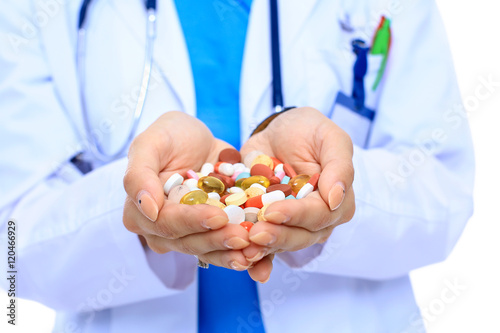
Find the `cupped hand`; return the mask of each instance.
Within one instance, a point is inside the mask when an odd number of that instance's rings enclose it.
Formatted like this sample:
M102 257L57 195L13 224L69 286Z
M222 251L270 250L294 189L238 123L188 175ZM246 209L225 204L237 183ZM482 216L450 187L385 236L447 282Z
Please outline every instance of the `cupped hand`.
M172 111L163 115L133 141L128 154L129 161L124 180L124 186L127 193L127 197L124 208L123 221L126 229L141 236L152 250L159 253L174 251L197 256L201 260L207 263L236 270L245 270L249 264L241 250L249 245L248 232L239 225L228 224L228 217L222 209L207 205L183 205L168 200L164 194L163 185L170 176L175 173L185 175L188 170L200 170L202 165L207 162L213 163L217 162L220 151L231 146L214 138L210 131L201 121L184 113Z
M301 200L286 200L273 203L265 210L264 219L253 226L249 233L252 244L243 250L244 255L253 266L247 271L254 280L264 282L269 278L272 268L272 260L275 253L286 251L297 251L327 240L335 227L352 219L355 210L354 193L352 187L354 172L352 163L353 147L350 137L338 126L320 112L312 108L296 108L280 115L273 120L265 130L252 136L242 147L241 152L244 157L252 151L257 150L291 165L298 174L310 174L321 173L317 190Z

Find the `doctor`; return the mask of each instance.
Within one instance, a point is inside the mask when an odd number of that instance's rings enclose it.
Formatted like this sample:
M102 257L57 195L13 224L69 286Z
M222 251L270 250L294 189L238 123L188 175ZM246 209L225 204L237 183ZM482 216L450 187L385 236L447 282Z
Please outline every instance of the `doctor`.
M249 272L255 280L268 282L257 285L258 301L249 315L236 318L238 332L259 332L261 319L266 332L424 332L423 325L407 273L416 268L446 259L472 212L473 158L468 125L451 120L460 101L444 31L434 1L297 1L279 1L279 17L283 95L286 105L314 107L288 111L275 118L264 131L248 140L253 129L273 112L271 44L268 0L253 0L244 42L239 90L239 138L244 154L256 147L272 153L283 145L275 141L285 131L294 143L302 136L309 142L303 129L319 127L327 117L335 121L318 142L337 147L326 138L342 138L343 161L350 161L348 142L354 142L352 158L356 211L351 221L329 230L297 251L266 255ZM91 155L80 96L76 62L76 30L80 1L18 1L0 13L0 28L5 47L0 48L1 162L0 166L2 243L5 239L5 221L12 217L19 223L18 263L20 296L41 302L59 311L54 332L197 332L199 280L195 258L177 249L160 255L150 250L130 229L145 236L134 224L151 222L149 209L128 219L135 208L141 175L130 176L130 170L150 168L154 159L133 159L152 152L162 122L174 133L175 149L198 151L196 146L181 146L190 130L208 138L218 130L209 131L192 117L199 116L200 94L192 78L197 76L183 9L178 1L159 1L153 71L144 109L136 133L143 133L133 142L130 161L122 154L117 160L104 162ZM107 151L116 151L129 134L145 56L146 17L142 1L96 0L89 13L84 81L85 103L93 134ZM382 53L366 53L367 74L352 69L363 65L363 43L352 53L352 40L361 40L375 50L372 40L383 15L390 19L390 50L387 57ZM228 24L248 2L214 1L215 15ZM254 242L239 252L248 259L259 244ZM349 177L339 176L349 192ZM340 206L353 205L346 195ZM358 73L363 77L364 89L359 89ZM147 141L151 146L133 152ZM362 108L350 104L362 100ZM340 222L350 219L347 211ZM277 245L268 252L284 249ZM93 171L84 170L91 163Z

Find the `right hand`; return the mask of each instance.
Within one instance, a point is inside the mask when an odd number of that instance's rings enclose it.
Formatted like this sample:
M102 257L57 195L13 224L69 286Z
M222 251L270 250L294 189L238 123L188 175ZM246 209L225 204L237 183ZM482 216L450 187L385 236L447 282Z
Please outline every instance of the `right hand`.
M240 225L228 224L228 217L222 209L207 205L186 205L174 203L165 198L162 186L173 173L185 174L188 169L200 170L202 165L207 162L213 163L217 162L220 151L231 146L227 143L214 138L211 132L201 121L184 113L172 111L161 116L132 142L128 155L129 161L124 180L124 186L127 193L127 197L124 208L123 221L126 228L144 238L149 248L158 253L174 251L196 256L206 263L237 270L245 270L250 264L240 250L249 245L248 232Z

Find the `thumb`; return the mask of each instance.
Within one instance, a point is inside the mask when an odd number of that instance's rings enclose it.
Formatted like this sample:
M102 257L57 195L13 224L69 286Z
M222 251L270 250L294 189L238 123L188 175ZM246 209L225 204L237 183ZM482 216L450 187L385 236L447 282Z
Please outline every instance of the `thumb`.
M133 141L129 151L129 159L127 169L124 178L124 188L128 195L134 202L143 215L152 221L156 221L159 211L163 207L164 197L163 187L159 177L160 169L160 157L153 145L144 138L140 136Z
M353 148L352 142L349 136L343 131L335 125L337 130L328 132L321 145L320 156L320 162L322 169L318 185L319 192L324 201L327 203L332 211L337 209L342 203L348 190L351 188L354 177L354 170L352 162Z

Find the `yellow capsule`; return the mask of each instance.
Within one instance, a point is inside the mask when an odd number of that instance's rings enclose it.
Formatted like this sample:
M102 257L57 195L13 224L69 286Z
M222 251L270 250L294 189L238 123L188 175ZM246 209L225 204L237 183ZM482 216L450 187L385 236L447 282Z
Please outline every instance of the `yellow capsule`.
M201 178L198 180L198 188L202 189L204 192L208 193L215 192L221 195L225 190L225 186L223 182L219 179L215 177L210 176L206 176Z
M308 175L304 174L300 174L292 178L288 183L291 187L293 192L298 193L303 186L308 182L311 177Z
M213 198L212 198L208 198L206 202L206 204L224 209L227 206L218 200Z
M208 194L201 190L194 190L184 195L181 199L180 203L183 204L191 205L202 204L206 203L208 199Z
M256 175L257 176L252 176L247 178L242 182L241 187L245 190L247 190L252 184L257 183L267 188L270 184L270 183L269 179L264 176Z
M249 198L255 197L261 195L262 195L265 193L261 188L255 187L251 187L247 189L246 188L245 193L248 199Z
M262 155L258 155L252 162L251 167L252 167L257 164L262 164L267 166L273 169L274 164L272 159L268 156L264 154L260 154Z
M242 182L248 178L242 178L238 180L235 182L235 185L236 187L240 187L241 189L242 185Z

